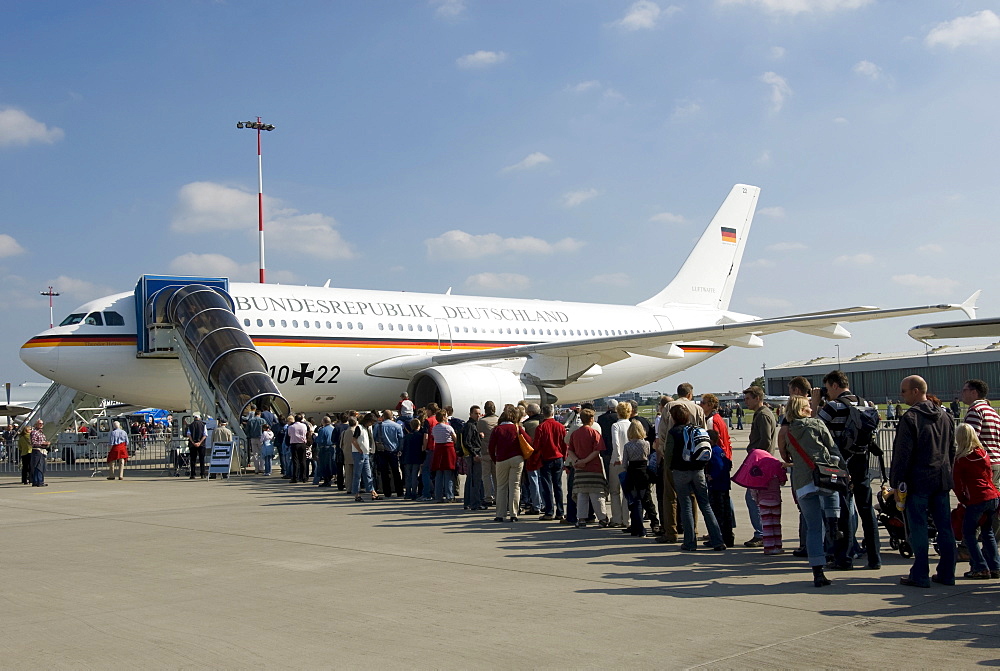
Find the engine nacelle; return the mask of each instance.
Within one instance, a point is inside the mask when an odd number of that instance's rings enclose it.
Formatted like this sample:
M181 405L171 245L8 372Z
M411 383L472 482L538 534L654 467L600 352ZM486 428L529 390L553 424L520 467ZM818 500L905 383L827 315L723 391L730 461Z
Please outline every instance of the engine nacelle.
M493 401L499 411L506 403L515 404L522 399L531 402L553 404L557 398L536 386L523 383L517 374L504 370L474 365L457 365L433 367L422 370L411 379L408 386L409 397L418 408L434 402L440 407L452 406L458 416L462 416L473 405L483 406L485 401Z

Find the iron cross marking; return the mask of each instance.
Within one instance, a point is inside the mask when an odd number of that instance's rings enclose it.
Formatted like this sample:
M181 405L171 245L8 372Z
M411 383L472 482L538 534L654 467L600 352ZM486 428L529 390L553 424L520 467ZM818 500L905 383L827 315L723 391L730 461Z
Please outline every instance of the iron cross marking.
M291 378L297 381L294 383L298 386L303 386L305 383L305 378L313 379L314 375L314 371L310 370L307 363L300 363L300 371L291 371Z

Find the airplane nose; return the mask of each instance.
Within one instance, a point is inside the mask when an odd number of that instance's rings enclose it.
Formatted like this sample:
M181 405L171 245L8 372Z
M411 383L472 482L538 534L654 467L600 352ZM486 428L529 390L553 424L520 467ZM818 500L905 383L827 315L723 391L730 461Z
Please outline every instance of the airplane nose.
M40 335L32 338L23 345L20 350L20 357L23 362L38 373L48 378L52 378L56 375L58 367L59 351L55 337L51 336Z

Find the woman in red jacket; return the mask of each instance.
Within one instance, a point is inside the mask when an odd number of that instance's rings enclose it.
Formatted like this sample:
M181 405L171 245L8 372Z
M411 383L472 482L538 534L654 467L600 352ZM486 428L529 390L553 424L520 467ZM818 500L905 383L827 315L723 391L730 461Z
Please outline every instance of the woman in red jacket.
M996 539L993 529L993 520L997 516L1000 493L992 482L992 468L988 457L974 429L969 424L960 424L956 431L957 452L953 469L954 489L959 500L965 507L963 530L965 541L969 551L971 568L963 577L970 579L1000 579L1000 558ZM982 551L979 543L982 539Z
M496 504L496 514L494 521L503 523L505 514L511 522L516 522L520 496L520 481L524 463L520 447L519 434L527 441L528 437L524 429L515 423L515 408L504 408L499 418L499 422L490 435L488 450L490 457L495 464L497 481Z

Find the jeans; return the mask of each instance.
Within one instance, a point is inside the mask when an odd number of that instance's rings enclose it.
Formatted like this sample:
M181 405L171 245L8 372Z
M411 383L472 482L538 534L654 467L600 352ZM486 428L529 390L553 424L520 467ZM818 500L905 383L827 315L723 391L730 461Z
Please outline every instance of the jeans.
M927 520L929 515L933 518L937 531L937 540L939 551L939 560L937 566L937 575L946 582L954 581L956 565L956 544L950 520L950 498L948 490L926 494L908 493L905 505L905 511L914 559L909 575L910 579L922 585L929 585L929 566L928 553L929 536Z
M30 456L31 474L31 484L37 486L41 486L44 482L44 478L46 466L47 455L36 449L33 449Z
M421 480L422 484L421 497L429 501L433 496L434 490L434 476L431 470L431 464L433 457L433 451L429 450L424 453L425 455L424 462L421 469Z
M554 460L543 461L540 473L540 484L542 504L542 512L547 515L552 515L561 518L564 513L562 482L562 472L564 461L561 457Z
M823 567L826 562L826 554L824 542L824 533L828 527L827 520L835 518L839 516L840 507L838 494L813 492L798 498L798 504L806 525L806 545L809 563L813 567Z
M877 565L881 563L879 548L879 542L878 526L872 500L873 495L869 473L869 457L867 451L862 454L852 456L847 462L847 469L850 473L856 509L864 533L865 545L869 565Z
M415 500L417 496L418 483L419 477L420 464L403 464L403 475L405 483L405 498L411 500Z
M404 493L402 478L400 471L399 456L399 451L384 451L382 452L376 452L375 457L377 467L380 477L382 493L389 497L395 490L397 497L402 497Z
M763 536L763 525L759 507L752 495L752 490L747 489L745 497L746 503L748 509L750 521L754 531L754 539L761 539Z
M963 533L970 556L971 570L975 572L986 570L995 571L1000 570L997 541L993 529L993 523L997 515L1000 499L995 498L982 503L967 506L963 522ZM979 519L985 515L985 522L980 526ZM981 531L982 549L979 544Z
M692 551L697 549L697 540L691 497L693 492L709 533L711 545L716 547L725 545L721 530L710 506L706 479L704 471L688 471L674 470L673 478L684 527L684 541L681 549Z
M434 480L434 496L435 500L440 501L446 500L450 501L454 499L454 483L453 472L449 470L435 471Z
M466 478L464 491L463 495L465 507L474 510L483 506L483 490L481 469L479 467L479 463L475 462L475 457L464 457L465 461Z
M359 496L361 491L370 492L374 491L370 466L369 455L358 452L352 452L354 466L352 484L352 492L355 496Z
M262 456L261 461L263 465L263 475L271 475L272 471L272 464L273 456Z
M713 511L719 524L724 541L728 547L735 545L734 529L730 493L728 490L709 490L709 496L710 504Z
M539 510L541 507L540 480L538 471L525 471L524 475L526 486L521 493L521 503L533 510Z
M287 443L283 442L280 447L280 464L283 477L285 476L290 477L292 476L292 469L291 448Z

